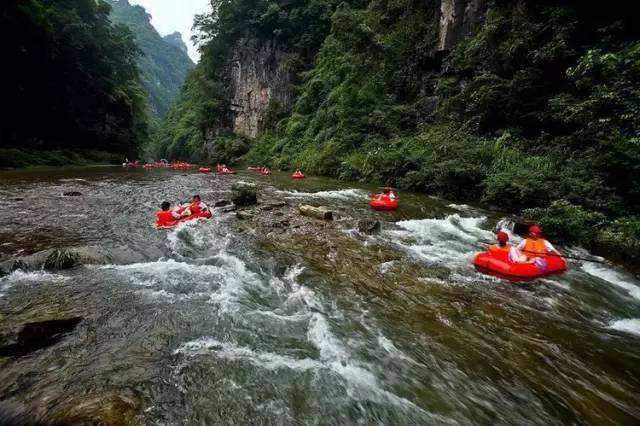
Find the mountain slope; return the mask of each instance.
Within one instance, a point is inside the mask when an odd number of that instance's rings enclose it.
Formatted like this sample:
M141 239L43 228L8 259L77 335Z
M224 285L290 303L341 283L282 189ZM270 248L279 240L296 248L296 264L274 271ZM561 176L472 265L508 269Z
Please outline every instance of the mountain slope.
M164 38L160 36L150 22L150 16L143 7L131 5L127 0L109 0L112 7L111 18L114 23L127 26L135 36L136 42L143 53L138 62L141 71L143 83L149 94L149 99L152 111L157 116L163 116L178 93L189 71L195 66L188 55L180 33L175 33Z

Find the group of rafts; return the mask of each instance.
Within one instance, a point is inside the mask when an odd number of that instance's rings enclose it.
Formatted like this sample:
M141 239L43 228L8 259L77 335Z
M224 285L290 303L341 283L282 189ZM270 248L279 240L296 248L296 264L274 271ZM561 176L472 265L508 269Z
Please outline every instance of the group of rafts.
M509 235L503 231L498 232L497 237L498 243L489 247L487 251L476 255L473 263L478 271L513 281L526 281L566 271L567 263L557 250L546 240L542 236L542 230L540 226L534 225L529 228L529 235L517 246L509 245ZM210 209L201 201L199 196L194 196L192 202L179 205L172 209L168 203L163 203L163 209L156 213L157 218L156 227L161 228L171 228L181 223L191 221L210 218L212 215ZM399 197L395 188L385 187L381 193L371 195L369 204L374 210L383 211L393 211L399 208ZM235 170L223 164L216 166L216 173L223 175L237 174ZM263 176L271 176L271 170L266 167L249 167L249 169ZM173 163L167 166L176 169L188 169L192 167L189 163ZM295 180L305 179L305 175L300 170L296 170L290 177ZM203 173L211 173L211 168L202 167L198 170Z

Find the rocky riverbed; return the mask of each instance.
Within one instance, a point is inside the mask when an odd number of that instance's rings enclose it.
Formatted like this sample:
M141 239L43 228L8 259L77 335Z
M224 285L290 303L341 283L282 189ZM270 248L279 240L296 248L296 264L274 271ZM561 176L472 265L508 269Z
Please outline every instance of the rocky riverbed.
M417 194L402 194L402 207L397 213L376 213L367 209L367 194L376 188L323 179L292 182L283 174L265 178L250 174L220 177L194 173L92 168L1 174L0 237L0 418L3 423L74 423L133 424L220 423L336 424L353 423L632 423L639 420L640 284L625 270L594 262L573 262L565 275L517 285L477 273L471 266L472 257L491 237L498 214ZM184 200L197 192L216 209L212 220L184 224L172 230L156 230L152 224L154 211L161 200ZM332 219L302 214L299 206L325 207ZM238 186L255 188L256 200L238 201ZM578 248L562 248L572 253L591 256Z

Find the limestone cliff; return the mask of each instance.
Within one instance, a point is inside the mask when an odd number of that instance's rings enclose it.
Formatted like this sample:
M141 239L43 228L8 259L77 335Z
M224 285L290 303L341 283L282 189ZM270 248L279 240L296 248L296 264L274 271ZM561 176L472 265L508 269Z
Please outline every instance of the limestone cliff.
M439 16L439 29L437 50L444 51L450 50L463 38L471 34L481 23L485 17L488 6L488 0L441 0Z
M230 78L232 96L231 101L232 123L234 133L254 138L264 129L264 120L270 105L273 107L277 102L278 107L288 109L292 104L293 93L290 73L282 67L287 55L272 41L260 41L253 39L243 39L238 42L233 50L228 66L228 74Z
M256 137L264 130L265 120L268 111L276 102L279 109L290 110L294 101L294 97L291 74L283 67L287 54L272 40L258 40L245 37L236 43L228 60L225 73L230 85L231 95L230 101L231 127L234 133L252 138ZM441 0L436 16L439 30L436 51L449 51L463 38L473 33L484 20L490 0Z

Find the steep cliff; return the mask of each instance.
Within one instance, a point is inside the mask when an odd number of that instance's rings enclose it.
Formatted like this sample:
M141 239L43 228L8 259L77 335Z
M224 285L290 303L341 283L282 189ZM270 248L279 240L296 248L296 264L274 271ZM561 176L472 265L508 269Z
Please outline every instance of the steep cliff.
M184 41L181 33L176 31L176 32L167 35L162 38L169 44L180 49L180 50L186 54L188 54L188 50L187 46Z
M133 33L136 43L143 53L138 60L144 86L148 93L152 112L159 117L164 115L179 92L188 72L195 66L187 54L186 49L179 33L174 33L164 40L151 24L151 17L143 7L129 4L128 0L111 0L110 3L112 7L111 18L114 23L125 25Z
M233 49L227 69L231 84L231 108L234 133L253 138L257 137L264 128L264 120L270 109L276 108L288 110L291 106L293 99L293 90L290 73L283 66L284 61L287 56L273 40L263 41L252 39L241 39Z
M463 38L471 35L477 29L484 19L488 5L488 0L441 0L439 11L439 28L437 49L441 51L446 51L450 50Z

